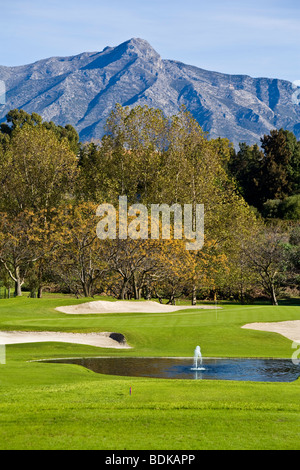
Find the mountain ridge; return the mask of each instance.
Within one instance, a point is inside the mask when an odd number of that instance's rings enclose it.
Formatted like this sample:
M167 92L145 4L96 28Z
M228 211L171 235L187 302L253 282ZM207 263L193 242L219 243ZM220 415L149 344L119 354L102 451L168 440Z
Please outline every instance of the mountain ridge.
M6 86L6 103L0 106L0 122L4 121L7 113L10 109L21 108L30 113L35 112L41 115L44 119L62 125L71 124L76 128L82 141L102 138L106 119L117 102L124 106L146 105L162 109L166 115L176 114L181 105L185 105L204 130L208 132L210 138L222 137L227 138L237 146L239 142L259 143L261 137L272 129L282 127L295 133L296 137L300 139L300 106L293 101L294 88L292 83L285 80L264 77L254 78L248 75L230 75L219 72L210 71L178 61L163 59L145 39L133 38L115 47L107 46L100 52L85 52L72 56L46 58L30 64L13 67L0 66L0 80L4 81Z

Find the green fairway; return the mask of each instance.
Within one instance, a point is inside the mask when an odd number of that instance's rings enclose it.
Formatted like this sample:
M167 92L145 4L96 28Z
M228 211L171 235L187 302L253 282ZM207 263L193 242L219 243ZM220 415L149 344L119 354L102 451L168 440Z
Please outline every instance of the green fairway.
M300 305L283 304L277 307L261 304L249 305L225 304L218 310L188 310L170 313L155 313L68 315L55 311L55 307L83 302L67 296L49 295L42 299L19 298L0 301L0 329L4 331L55 331L84 333L106 331L123 333L132 349L117 350L62 343L39 343L6 345L6 364L0 364L0 449L177 449L299 449L300 417L300 380L290 383L264 383L204 380L168 380L107 376L94 373L80 366L29 362L34 360L52 358L110 355L155 356L192 356L196 345L200 344L203 356L230 357L274 357L291 358L294 351L290 340L278 334L241 329L242 325L253 322L300 320ZM128 393L132 386L132 396Z

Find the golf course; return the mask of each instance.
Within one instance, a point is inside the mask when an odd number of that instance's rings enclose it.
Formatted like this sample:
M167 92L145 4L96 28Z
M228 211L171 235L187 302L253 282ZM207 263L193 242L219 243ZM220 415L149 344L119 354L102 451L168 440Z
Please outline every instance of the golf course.
M89 302L114 299L98 297L87 299L76 299L73 295L45 294L42 299L28 298L24 293L22 297L0 300L0 331L8 334L42 332L78 334L113 332L124 335L127 347L101 347L56 340L5 344L5 359L0 366L0 450L7 450L144 450L202 450L299 450L300 417L300 379L289 382L262 382L234 380L191 380L105 375L97 373L79 365L45 362L53 359L99 357L188 357L192 358L195 347L200 344L203 358L292 358L298 353L292 340L282 334L241 327L252 323L289 322L300 320L300 301L280 301L277 307L264 302L248 305L226 302L217 303L219 308L188 308L188 302L180 301L175 305L185 307L181 310L151 313L136 311L123 313L112 309L112 313L67 314L55 309Z

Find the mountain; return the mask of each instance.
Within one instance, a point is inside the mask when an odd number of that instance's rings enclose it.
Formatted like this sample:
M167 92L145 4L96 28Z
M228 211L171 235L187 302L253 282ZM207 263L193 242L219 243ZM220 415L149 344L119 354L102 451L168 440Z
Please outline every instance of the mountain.
M6 85L6 104L0 99L0 122L5 121L5 116L10 109L21 108L30 113L35 112L41 115L44 119L62 125L71 124L76 128L82 141L101 138L107 117L116 103L126 106L146 105L161 108L167 116L177 113L180 106L185 105L206 132L207 130L210 138L226 137L236 145L240 142L244 141L250 144L260 141L260 137L274 128L285 128L295 133L296 137L300 139L300 107L295 98L295 90L291 82L274 78L254 78L244 75L230 75L206 70L176 61L162 59L149 43L142 39L134 38L115 47L107 47L101 52L86 52L72 57L54 57L38 61L32 64L13 67L0 66L0 79Z

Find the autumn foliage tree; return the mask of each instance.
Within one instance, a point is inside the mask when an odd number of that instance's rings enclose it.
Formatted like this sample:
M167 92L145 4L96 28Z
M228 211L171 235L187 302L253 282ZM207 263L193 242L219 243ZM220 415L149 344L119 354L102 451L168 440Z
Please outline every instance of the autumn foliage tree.
M59 141L53 132L39 126L33 127L25 125L15 130L8 145L4 151L0 164L1 191L0 198L0 208L10 213L17 214L25 210L44 210L49 211L61 202L72 188L77 169L77 162L76 157L70 150L66 141Z
M58 246L55 255L55 266L54 270L64 286L77 295L83 295L86 297L90 297L103 289L103 282L108 272L107 256L104 252L105 247L103 242L97 237L96 230L97 221L96 214L96 204L89 202L82 202L84 203L68 205L61 208L60 219L62 223L65 234Z
M63 233L63 227L61 226L60 219L53 215L50 219L45 218L45 210L36 212L26 210L16 216L4 213L0 214L0 261L3 267L15 284L15 296L22 296L21 289L28 275L34 270L37 263L47 262L57 247ZM41 277L37 275L37 289L41 288Z
M263 139L262 149L242 145L237 153L227 139L210 139L184 107L175 116L165 116L161 110L142 106L133 108L116 105L107 121L106 132L101 141L84 143L78 148L78 135L71 126L60 127L51 122L45 122L35 113L29 114L22 110L12 110L0 128L0 210L3 214L0 226L0 260L2 269L16 284L16 294L21 295L21 287L25 282L41 294L42 288L53 281L69 292L89 297L101 292L107 292L119 298L167 298L171 304L182 295L188 296L194 305L198 296L205 292L227 292L233 289L242 300L253 282L257 284L258 274L246 260L244 247L252 241L256 247L263 241L253 237L261 223L245 200L259 204L276 192L271 183L264 189L268 176L274 182L278 176L277 189L280 196L297 190L299 170L299 146L288 132L280 130ZM195 250L187 250L184 237L174 237L174 212L170 215L171 237L152 239L150 231L147 237L121 237L99 239L96 231L98 206L106 202L117 207L120 196L126 196L129 204L142 204L150 215L152 205L173 207L188 204L192 209L192 230L196 228L196 209L199 204L204 205L204 246Z

